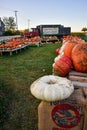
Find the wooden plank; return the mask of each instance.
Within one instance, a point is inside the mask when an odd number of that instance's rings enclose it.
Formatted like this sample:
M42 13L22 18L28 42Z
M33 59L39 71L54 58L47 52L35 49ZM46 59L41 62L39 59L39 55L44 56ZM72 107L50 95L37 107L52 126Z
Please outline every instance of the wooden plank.
M70 71L72 72L69 72L68 79L71 80L75 88L83 87L87 87L87 73L83 73L74 71Z
M87 73L83 73L74 71L70 71L69 74L69 75L82 76L87 77Z
M72 81L73 84L75 88L83 87L87 87L87 83L85 82Z
M83 82L87 82L87 77L76 76L70 75L68 78L72 81L78 81Z

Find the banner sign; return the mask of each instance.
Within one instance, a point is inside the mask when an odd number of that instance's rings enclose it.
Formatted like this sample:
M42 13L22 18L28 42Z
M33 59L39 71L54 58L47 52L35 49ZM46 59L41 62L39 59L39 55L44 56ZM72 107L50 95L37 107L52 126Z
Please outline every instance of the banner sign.
M43 28L43 35L54 35L59 33L59 28L57 27L52 27L50 28Z

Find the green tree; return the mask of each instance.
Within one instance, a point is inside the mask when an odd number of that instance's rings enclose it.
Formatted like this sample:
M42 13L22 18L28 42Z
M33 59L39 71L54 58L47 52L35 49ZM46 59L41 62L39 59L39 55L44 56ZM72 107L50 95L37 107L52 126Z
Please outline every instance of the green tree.
M14 17L5 17L4 16L3 21L5 25L5 30L7 31L11 30L9 31L12 31L16 29L16 24L14 20Z
M87 30L86 26L85 28L84 26L81 31L82 31L86 32Z

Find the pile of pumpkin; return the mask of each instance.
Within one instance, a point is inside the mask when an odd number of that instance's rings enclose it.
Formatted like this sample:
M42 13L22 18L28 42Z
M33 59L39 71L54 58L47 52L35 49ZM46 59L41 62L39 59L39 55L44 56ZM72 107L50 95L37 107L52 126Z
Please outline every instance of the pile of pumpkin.
M74 86L71 80L68 79L66 75L68 75L68 74L72 69L76 71L86 73L87 71L87 43L83 40L78 37L74 36L67 36L63 38L63 42L61 48L56 49L57 56L54 61L53 65L53 69L54 73L53 75L46 75L42 77L41 77L32 83L30 87L30 92L31 90L32 95L38 99L50 102L51 101L56 101L65 99L69 97L74 91Z
M11 50L19 48L26 45L28 43L28 39L26 38L16 37L18 38L13 38L9 39L4 43L0 44L0 50Z
M71 70L74 70L79 72L86 73L87 71L87 42L86 42L80 38L76 36L67 36L63 38L63 40L61 48L56 49L57 56L54 60L53 67L53 73L56 75L63 76L63 77L67 75Z
M7 40L6 43L4 43L0 44L0 50L11 50L23 47L24 46L29 44L30 43L36 43L41 41L40 37L27 38L23 37L15 37L17 38L12 38Z
M41 38L38 36L34 37L29 38L29 42L31 42L33 44L39 42L41 42Z

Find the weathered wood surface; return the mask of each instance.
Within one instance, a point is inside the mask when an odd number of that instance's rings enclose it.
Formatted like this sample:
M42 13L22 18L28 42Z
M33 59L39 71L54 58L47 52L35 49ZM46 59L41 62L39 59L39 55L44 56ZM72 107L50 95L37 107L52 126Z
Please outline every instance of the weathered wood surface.
M77 76L81 77L79 76L87 77L87 73L83 73L74 71L70 71L69 74L69 75L73 75Z
M73 83L75 88L76 87L87 87L87 73L83 73L74 71L70 71L72 72L69 72L68 79L70 79Z

